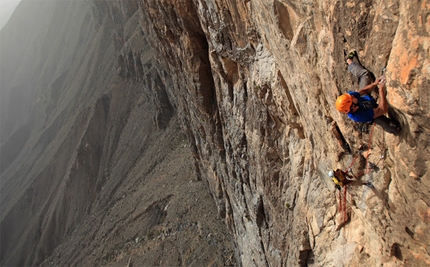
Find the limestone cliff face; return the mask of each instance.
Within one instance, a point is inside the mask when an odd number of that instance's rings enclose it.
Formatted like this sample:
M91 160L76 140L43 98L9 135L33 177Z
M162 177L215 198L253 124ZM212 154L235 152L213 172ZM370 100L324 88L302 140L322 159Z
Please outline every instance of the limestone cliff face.
M8 121L9 128L2 129L2 146L7 146L13 136L21 138L40 150L32 150L25 164L34 164L39 156L51 157L70 151L73 155L63 166L53 159L50 166L19 165L22 150L3 156L9 187L18 176L28 180L32 168L40 177L94 177L75 187L83 202L68 208L68 216L75 216L70 225L57 224L63 214L54 212L53 219L43 223L54 228L56 239L37 228L29 230L23 238L35 235L47 241L33 251L33 259L27 262L41 262L85 219L85 211L105 212L102 208L108 199L115 195L101 188L117 188L122 182L110 179L131 173L139 154L146 150L144 144L121 161L125 148L117 142L126 142L122 131L138 131L129 122L138 122L142 117L131 115L148 111L156 129L165 127L177 115L188 136L199 178L206 182L217 206L219 216L224 219L236 242L236 264L242 266L428 266L430 263L428 240L430 239L429 146L430 4L427 1L218 1L218 0L141 0L141 1L96 1L68 7L82 17L73 17L79 25L79 40L68 51L87 51L78 55L82 63L68 64L72 57L60 57L62 69L45 67L43 76L38 75L38 101L54 101L29 117L27 113L16 115L17 119ZM381 127L359 132L356 125L338 112L333 105L339 95L350 90L357 90L357 84L346 71L345 54L355 48L359 53L362 64L379 76L385 64L390 115L402 122L402 133L397 137L382 131ZM346 214L338 212L339 196L327 174L330 169L351 167L355 173L366 172L358 180L373 182L373 189L354 184L349 188ZM53 81L49 88L66 85L76 73L84 77L72 92L80 96L68 104L71 97L64 90L55 102L55 89L47 92L42 88L43 79ZM330 130L334 120L351 148L352 154L342 151ZM2 236L5 223L11 223L4 215L19 216L10 212L12 204L2 206ZM42 137L30 137L29 128L49 128ZM60 136L61 146L48 149L43 145L56 136ZM79 110L64 126L63 110ZM44 192L58 190L66 181L59 180ZM367 172L365 157L377 167ZM148 99L152 108L139 109ZM86 186L91 192L81 193L78 186ZM13 166L24 166L20 172L12 172ZM7 236L9 242L17 239L16 233ZM35 126L31 122L45 121ZM42 182L32 184L42 188ZM121 88L132 88L125 93ZM45 50L39 56L49 55ZM6 110L14 112L13 105ZM49 208L45 202L39 206Z
M142 1L141 8L146 32L153 37L152 45L159 48L159 60L165 64L176 83L170 92L177 95L180 114L188 130L201 176L206 179L218 205L219 212L231 229L238 245L240 261L244 266L293 266L300 265L329 266L343 264L350 266L394 265L423 266L430 264L428 243L429 235L429 119L429 4L425 1L359 1L217 1ZM381 128L375 127L370 144L368 160L377 165L379 171L366 174L359 179L374 183L375 189L354 186L349 188L349 222L341 229L335 190L326 173L332 168L347 168L363 147L369 143L370 133L358 133L349 120L335 110L334 105L337 96L349 90L358 90L357 85L346 72L345 55L351 49L356 49L364 66L380 76L383 65L387 65L389 113L401 122L403 130L398 137L383 132ZM329 122L335 120L352 150L352 155L342 155L339 162L337 152L341 149L331 134ZM365 171L364 161L350 166L359 172Z

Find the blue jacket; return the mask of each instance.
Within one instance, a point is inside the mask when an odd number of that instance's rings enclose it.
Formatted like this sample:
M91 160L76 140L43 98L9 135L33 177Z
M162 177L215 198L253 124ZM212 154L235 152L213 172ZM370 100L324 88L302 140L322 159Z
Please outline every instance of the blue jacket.
M364 95L362 96L357 92L349 92L347 93L351 95L358 99L358 104L359 108L356 112L352 113L348 113L348 117L354 121L364 123L372 121L374 116L374 112L373 109L377 106L375 101L372 96L368 95Z

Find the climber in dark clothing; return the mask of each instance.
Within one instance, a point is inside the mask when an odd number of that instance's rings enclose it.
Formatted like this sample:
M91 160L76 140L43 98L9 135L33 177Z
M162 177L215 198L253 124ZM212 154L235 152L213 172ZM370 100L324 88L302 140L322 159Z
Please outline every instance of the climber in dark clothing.
M388 102L385 93L385 86L386 80L384 76L380 77L375 80L373 74L361 65L357 58L357 53L354 51L349 54L347 59L348 69L358 80L360 90L357 92L349 92L340 96L337 100L335 105L337 110L348 115L349 118L357 122L364 123L373 122L379 125L386 131L395 135L400 134L400 124L395 120L384 115L388 110ZM378 87L380 100L378 105L375 100L370 94L375 87Z
M355 177L353 177L346 172L340 169L335 169L337 170L331 170L328 174L332 179L335 184L336 189L340 190L341 188L342 187L347 185L353 182L355 180L351 180ZM365 186L367 186L371 188L374 186L369 182L363 183L362 181L362 185Z
M352 178L354 178L347 173L339 169L335 169L337 170L332 170L328 173L329 175L332 179L335 184L336 189L340 190L340 188L349 184L353 181ZM351 179L348 179L349 178Z

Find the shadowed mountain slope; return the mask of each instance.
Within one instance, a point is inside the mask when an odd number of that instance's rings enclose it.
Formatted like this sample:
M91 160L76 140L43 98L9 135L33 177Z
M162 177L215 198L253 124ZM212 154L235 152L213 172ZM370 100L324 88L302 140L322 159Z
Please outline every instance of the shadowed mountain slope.
M103 2L90 3L83 1L24 1L10 23L1 33L1 266L64 265L90 266L99 264L174 265L234 264L233 244L226 227L217 215L215 205L204 183L196 175L193 159L187 140L179 124L174 103L166 91L170 79L154 58L138 23L138 14L132 17L134 10L128 10L129 20L110 17Z

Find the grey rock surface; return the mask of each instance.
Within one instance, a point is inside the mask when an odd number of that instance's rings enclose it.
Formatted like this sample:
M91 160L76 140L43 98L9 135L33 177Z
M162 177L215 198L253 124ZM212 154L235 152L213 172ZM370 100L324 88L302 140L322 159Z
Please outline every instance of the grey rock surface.
M141 1L65 1L22 4L10 24L1 31L1 207L2 263L27 264L70 264L131 265L134 258L136 265L347 266L426 266L430 265L429 194L429 56L430 39L429 6L428 2L386 1L292 1L145 0ZM402 124L400 136L389 135L378 126L365 131L335 109L334 103L340 94L360 88L346 69L345 56L356 49L362 64L379 76L386 65L388 113ZM347 190L345 210L339 210L341 197L326 173L333 168L350 169L360 177ZM340 147L332 131L334 121L352 153ZM164 175L186 179L171 186ZM204 215L208 215L213 224L203 224ZM371 172L365 162L371 162L375 167ZM373 189L360 185L372 181ZM190 197L196 191L201 192L200 198ZM212 199L203 194L208 188ZM179 211L168 212L172 205Z

